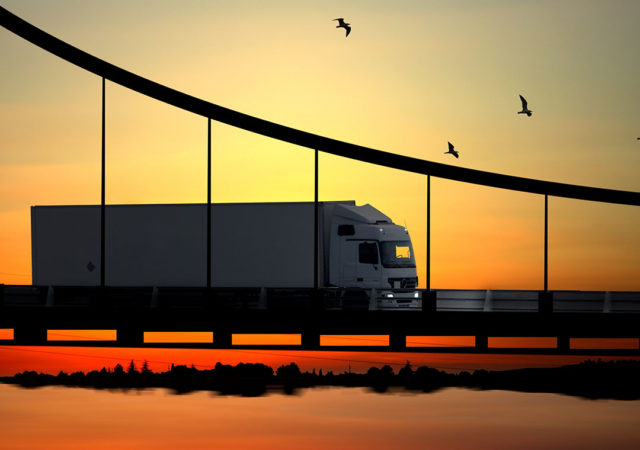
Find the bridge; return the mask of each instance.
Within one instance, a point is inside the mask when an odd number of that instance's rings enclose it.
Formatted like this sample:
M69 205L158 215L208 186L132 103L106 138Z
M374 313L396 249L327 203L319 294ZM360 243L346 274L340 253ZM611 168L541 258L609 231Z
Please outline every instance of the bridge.
M203 348L274 348L326 350L427 351L502 353L577 354L588 352L572 345L572 338L613 338L636 339L634 348L597 350L599 354L639 355L639 293L577 293L548 290L548 197L559 197L640 207L640 193L545 181L458 167L381 151L302 131L235 111L169 88L104 61L58 39L0 7L0 25L33 44L99 77L102 85L101 211L100 218L100 286L88 288L61 286L0 286L0 327L13 330L11 339L0 340L0 344L35 345L185 346ZM107 81L200 116L207 121L207 219L206 223L207 279L205 288L114 288L105 284L105 105ZM313 289L221 289L211 285L211 120L312 150L315 154L314 179L315 226L314 285ZM427 216L426 287L414 308L387 310L372 302L373 294L364 290L319 288L318 279L318 156L320 152L425 176ZM436 291L431 288L431 200L430 187L431 177L535 194L544 197L544 257L542 263L544 282L541 291ZM145 341L145 331L212 332L210 342L195 344L153 344ZM270 346L233 345L233 335L245 333L282 333L298 335L300 343ZM115 339L97 342L78 339L70 344L49 339L48 330L115 330ZM322 337L333 334L358 335L381 335L388 339L387 345L343 346L322 345ZM474 340L470 346L407 346L411 336L471 336ZM491 345L491 339L501 337L552 338L554 343L543 348L504 348Z

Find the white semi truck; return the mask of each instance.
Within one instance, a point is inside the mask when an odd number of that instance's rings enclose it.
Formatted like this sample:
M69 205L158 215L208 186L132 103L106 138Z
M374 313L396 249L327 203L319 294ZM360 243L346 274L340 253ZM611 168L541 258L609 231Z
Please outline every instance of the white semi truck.
M211 284L215 287L309 288L314 285L314 202L291 202L287 203L255 203L213 204L211 226L212 255ZM105 209L105 284L109 286L153 286L190 287L205 286L207 262L206 242L207 204L137 204L133 205L108 205ZM375 291L386 303L418 301L417 274L412 244L407 230L370 205L356 206L354 201L319 202L318 239L318 287L362 288ZM93 286L100 285L100 205L82 206L33 206L31 210L32 230L32 268L34 285Z

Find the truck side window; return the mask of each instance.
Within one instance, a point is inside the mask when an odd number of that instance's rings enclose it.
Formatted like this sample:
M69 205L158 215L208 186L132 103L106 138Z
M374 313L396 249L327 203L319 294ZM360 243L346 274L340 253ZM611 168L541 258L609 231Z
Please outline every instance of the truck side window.
M359 262L365 264L378 264L378 254L377 247L376 243L369 243L365 242L359 244Z
M338 235L341 236L345 236L354 235L355 233L355 229L353 225L347 225L343 224L338 226Z

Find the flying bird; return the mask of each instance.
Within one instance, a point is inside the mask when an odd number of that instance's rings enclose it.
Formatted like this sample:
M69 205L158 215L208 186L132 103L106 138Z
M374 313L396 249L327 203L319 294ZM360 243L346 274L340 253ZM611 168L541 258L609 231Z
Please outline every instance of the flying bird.
M346 32L346 37L350 34L351 28L349 23L344 22L344 19L342 18L338 18L336 19L332 19L335 21L339 21L339 25L335 27L337 28L341 28L339 27L345 28Z
M457 158L459 158L459 154L458 151L454 150L454 145L449 142L448 141L448 146L449 150L444 154L451 154Z
M519 111L518 114L527 114L528 118L529 117L532 115L532 111L528 109L526 99L521 95L518 96L520 97L522 104L522 111Z

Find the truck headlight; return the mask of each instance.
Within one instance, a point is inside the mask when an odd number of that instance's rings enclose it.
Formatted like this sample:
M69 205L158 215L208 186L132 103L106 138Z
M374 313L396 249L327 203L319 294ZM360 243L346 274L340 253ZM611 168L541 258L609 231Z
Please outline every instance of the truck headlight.
M385 296L388 298L392 298L395 296L391 293L389 293Z
M417 292L414 293L414 298L419 298L419 293Z

